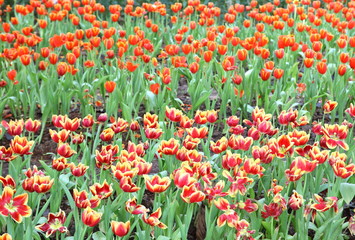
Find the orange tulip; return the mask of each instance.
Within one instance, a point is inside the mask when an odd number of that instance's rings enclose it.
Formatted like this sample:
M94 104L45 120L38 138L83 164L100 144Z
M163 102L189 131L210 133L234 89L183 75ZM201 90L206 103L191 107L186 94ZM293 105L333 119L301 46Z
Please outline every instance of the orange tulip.
M105 88L108 93L112 93L115 89L116 87L116 83L113 81L106 81L105 84Z

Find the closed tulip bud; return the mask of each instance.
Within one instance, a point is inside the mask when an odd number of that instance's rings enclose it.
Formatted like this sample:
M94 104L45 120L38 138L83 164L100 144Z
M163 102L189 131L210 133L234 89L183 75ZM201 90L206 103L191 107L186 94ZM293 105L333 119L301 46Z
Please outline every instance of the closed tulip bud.
M211 51L205 51L203 56L205 61L206 63L207 61L207 63L211 61L213 57L213 52Z
M4 233L4 234L0 236L0 240L12 240L13 239L11 235L7 233Z
M338 70L338 74L341 76L345 75L345 74L347 70L347 68L345 64L341 64L340 66L339 64Z
M239 49L237 52L237 56L240 61L242 61L246 60L246 59L248 55L248 53L246 49Z
M15 80L17 73L17 71L15 70L11 70L7 72L7 75L10 80L13 81Z
M99 115L97 119L99 122L103 122L102 123L107 121L108 119L107 113L103 113Z
M88 128L92 127L94 123L95 123L92 115L91 114L87 115L87 116L83 118L81 123L84 128Z
M217 111L215 110L208 110L206 114L206 118L209 123L213 123L217 121L218 117Z
M26 66L30 64L31 62L31 56L28 54L24 54L26 55L21 55L20 58L22 64Z
M140 130L140 126L138 122L139 121L132 121L129 126L130 130L133 131L139 131Z
M103 130L101 134L100 135L100 139L103 141L108 142L106 141L111 141L113 139L115 132L110 128L106 128L108 129Z
M196 62L194 62L189 65L189 69L191 72L191 73L195 74L199 69L199 64Z
M104 85L105 88L108 93L112 93L114 90L116 86L116 83L113 81L106 81Z
M317 69L320 74L325 74L327 70L327 63L322 61L323 62L318 62L316 66L317 66Z
M278 49L274 51L275 55L278 59L282 59L284 56L284 49Z
M239 118L236 116L230 116L226 121L226 122L229 127L234 127L238 125L239 123Z
M76 56L72 53L67 53L66 58L67 62L72 65L75 64L76 60L77 60Z
M274 77L277 79L283 78L282 77L284 73L284 70L282 69L275 69L273 73Z
M270 78L271 74L272 71L265 68L262 68L260 72L260 76L263 81L266 81Z
M59 76L61 76L65 75L68 71L68 67L67 63L63 62L59 62L57 66L57 72Z

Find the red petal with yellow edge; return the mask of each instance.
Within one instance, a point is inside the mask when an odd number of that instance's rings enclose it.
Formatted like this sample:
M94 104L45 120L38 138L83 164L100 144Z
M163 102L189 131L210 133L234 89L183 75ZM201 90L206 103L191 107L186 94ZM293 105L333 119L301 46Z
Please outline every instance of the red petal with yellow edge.
M14 220L18 223L21 223L22 221L22 217L19 212L15 211L16 212L10 212L10 214L13 220Z
M14 206L18 206L27 204L28 200L28 194L26 193L19 195L14 198L13 200L13 204Z
M326 141L326 144L329 149L333 149L337 147L337 141L333 139L328 138Z
M17 211L20 214L24 217L28 217L32 214L32 210L29 206L25 205L20 205L22 206L18 206Z
M10 201L12 198L14 194L14 190L9 187L5 187L3 190L2 196L1 197L1 201L5 202L6 203L10 202Z
M349 148L348 144L344 142L339 140L338 142L337 140L337 145L338 145L346 151L350 150L349 149Z

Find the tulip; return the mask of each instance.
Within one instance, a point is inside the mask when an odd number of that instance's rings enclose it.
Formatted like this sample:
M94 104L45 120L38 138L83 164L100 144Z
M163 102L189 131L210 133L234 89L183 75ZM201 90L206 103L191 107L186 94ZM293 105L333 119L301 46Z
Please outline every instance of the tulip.
M128 221L125 223L123 222L111 221L111 228L114 234L119 237L123 237L123 236L127 235L130 230L130 221Z
M86 225L90 227L94 227L95 226L100 222L102 215L102 213L97 212L89 207L87 207L82 213L82 222Z

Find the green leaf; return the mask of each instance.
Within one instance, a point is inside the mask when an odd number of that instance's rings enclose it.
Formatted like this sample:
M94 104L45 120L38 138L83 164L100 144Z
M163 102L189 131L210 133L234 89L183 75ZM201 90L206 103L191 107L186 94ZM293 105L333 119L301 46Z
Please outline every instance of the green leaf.
M262 221L262 224L264 228L265 228L268 233L271 233L271 223L270 222Z
M345 183L341 183L340 186L340 192L344 200L347 204L349 204L355 196L355 184Z
M160 236L156 239L159 240L170 240L171 238L164 236Z
M245 73L245 79L248 80L253 72L254 70L255 69L250 69L246 72Z
M199 98L193 106L192 112L193 111L195 111L203 102L207 100L212 92L212 88L210 91L202 91Z
M99 231L94 233L93 232L92 239L95 240L106 240L106 236L101 232Z

